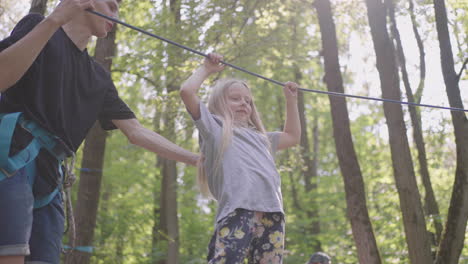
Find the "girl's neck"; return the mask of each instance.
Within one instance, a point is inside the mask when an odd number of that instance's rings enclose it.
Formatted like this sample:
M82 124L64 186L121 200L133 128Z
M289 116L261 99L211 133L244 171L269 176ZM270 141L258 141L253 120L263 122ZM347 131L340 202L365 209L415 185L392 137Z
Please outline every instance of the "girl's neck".
M233 125L235 129L236 128L245 128L250 129L255 131L259 131L253 124L242 122L243 123L234 121Z
M242 121L236 120L235 121L234 119L233 124L236 127L243 128L247 128L252 127L247 123Z

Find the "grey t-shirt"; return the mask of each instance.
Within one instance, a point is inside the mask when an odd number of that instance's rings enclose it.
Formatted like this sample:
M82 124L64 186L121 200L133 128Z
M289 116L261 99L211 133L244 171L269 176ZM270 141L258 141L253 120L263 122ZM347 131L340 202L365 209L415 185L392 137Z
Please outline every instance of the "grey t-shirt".
M204 164L210 190L218 204L218 209L216 221L220 220L231 212L238 208L264 212L283 212L280 176L275 166L274 155L278 144L280 132L267 132L268 140L260 133L250 128L234 128L232 141L225 151L217 170L215 163L220 161L218 157L222 138L222 119L210 113L205 105L200 102L201 119L195 120L201 139L201 151L205 157Z

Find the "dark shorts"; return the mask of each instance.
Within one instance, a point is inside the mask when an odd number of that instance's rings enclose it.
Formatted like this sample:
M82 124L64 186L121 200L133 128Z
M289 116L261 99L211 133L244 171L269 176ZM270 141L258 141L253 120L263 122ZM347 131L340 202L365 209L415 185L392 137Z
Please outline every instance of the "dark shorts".
M0 181L0 256L26 256L26 263L47 263L58 264L61 250L61 241L63 233L64 223L64 216L60 194L56 195L54 199L48 205L38 209L33 209L34 200L29 182L24 170L22 168L13 176ZM36 177L36 181L35 185L45 185L41 177Z
M283 213L258 212L242 209L237 209L221 220L217 223L215 232L209 244L209 251L207 259L209 264L219 264L223 263L230 264L243 264L246 257L249 264L265 263L278 264L282 263L284 247L284 237L285 223Z

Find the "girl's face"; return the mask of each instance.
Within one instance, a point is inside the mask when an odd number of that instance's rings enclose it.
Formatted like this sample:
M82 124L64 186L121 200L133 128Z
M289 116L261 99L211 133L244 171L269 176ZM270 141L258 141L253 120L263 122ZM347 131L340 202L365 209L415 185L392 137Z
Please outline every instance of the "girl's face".
M252 110L252 97L250 92L248 88L246 88L243 84L239 83L233 83L227 90L227 96L226 100L228 105L228 107L231 111L233 115L234 121L240 124L240 125L247 126L249 122L251 116Z

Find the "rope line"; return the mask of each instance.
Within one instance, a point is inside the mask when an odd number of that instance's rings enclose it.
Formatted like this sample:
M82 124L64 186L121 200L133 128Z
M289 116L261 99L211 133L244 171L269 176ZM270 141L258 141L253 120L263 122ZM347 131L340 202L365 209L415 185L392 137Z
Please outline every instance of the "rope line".
M310 89L302 88L297 88L301 91L310 92L335 96L342 97L346 97L369 100L384 102L414 106L424 107L447 110L464 112L468 112L468 109L459 108L455 107L448 107L435 105L416 103L414 102L402 101L391 99L373 97L365 96L354 95L343 93ZM191 48L168 39L154 34L142 29L132 25L128 24L117 19L100 13L93 10L86 10L93 14L122 25L129 28L149 36L155 38L191 52L204 57L208 57L208 55L204 53ZM251 75L262 79L281 86L284 86L284 83L275 80L250 71L243 68L224 61L219 61L223 64L230 67Z

